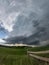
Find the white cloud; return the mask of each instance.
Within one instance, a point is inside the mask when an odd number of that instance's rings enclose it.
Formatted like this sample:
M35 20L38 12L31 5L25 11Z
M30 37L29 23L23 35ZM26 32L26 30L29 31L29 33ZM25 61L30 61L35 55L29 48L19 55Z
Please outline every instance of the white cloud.
M16 4L15 0L14 2L13 0L10 4L10 6L15 6Z
M5 43L5 41L1 39L0 38L0 43Z
M14 12L10 13L7 17L4 18L1 18L1 22L4 24L2 26L10 32L13 30L13 26L15 22L15 18L16 20L17 18L20 13L18 12Z
M9 15L8 16L6 20L5 19L6 23L5 21L4 24L5 29L7 29L10 33L13 29L13 26L15 22L15 18L16 20L19 14L18 12L13 12L15 13L12 13Z

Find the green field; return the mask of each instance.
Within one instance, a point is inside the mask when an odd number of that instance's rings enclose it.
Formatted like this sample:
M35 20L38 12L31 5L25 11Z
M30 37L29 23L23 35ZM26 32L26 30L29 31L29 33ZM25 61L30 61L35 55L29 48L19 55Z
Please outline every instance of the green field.
M0 65L49 65L49 63L38 60L31 57L27 54L27 50L34 51L45 50L49 49L49 46L45 46L47 47L39 47L33 48L29 47L31 48L27 47L14 47L10 48L6 47L0 47Z
M33 47L28 48L28 50L33 51L42 51L49 50L49 45L45 46L35 47L31 48Z

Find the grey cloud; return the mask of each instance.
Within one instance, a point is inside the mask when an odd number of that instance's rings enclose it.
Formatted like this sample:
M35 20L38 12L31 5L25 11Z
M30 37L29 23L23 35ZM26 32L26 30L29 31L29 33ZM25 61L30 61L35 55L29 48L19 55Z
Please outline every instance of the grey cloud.
M12 36L13 35L13 36L19 36L20 35L21 36L21 35L25 35L28 36L35 33L34 33L36 29L33 27L33 21L35 20L35 21L39 19L43 15L43 9L41 9L41 11L40 11L40 7L36 5L36 3L34 2L34 0L33 0L33 3L32 0L31 0L31 2L29 0L26 0L27 4L26 8L25 6L21 6L22 7L22 10L21 11L22 11L22 13L20 13L20 15L18 17L17 21L15 20L16 21L14 26L13 26L13 31L12 31L9 36ZM32 3L32 4L31 3ZM24 8L23 7L24 7ZM23 10L24 9L24 10ZM14 35L13 34L14 34Z
M21 36L24 36L24 37L29 37L29 39L31 39L31 40L34 38L30 37L30 35L35 35L35 38L38 38L39 37L39 35L41 35L40 38L39 38L40 40L46 40L46 39L49 39L49 29L48 28L49 28L49 0L6 0L7 3L9 4L7 5L7 9L6 9L6 15L9 15L11 12L20 12L19 16L15 19L15 22L13 27L13 30L9 33L9 39L6 40L12 39L14 42L15 40L13 40L13 39L16 39L17 38L17 36L20 36L21 37ZM34 27L34 24L36 24L37 21L39 23L39 26ZM42 28L45 28L45 31L44 31L45 33L43 33L43 31L42 31L43 29ZM12 37L15 37L15 38L12 38ZM44 34L46 34L45 36ZM39 29L36 29L39 28ZM8 2L9 1L9 2ZM8 5L9 5L9 6ZM6 7L5 8L6 8ZM35 23L34 22L35 22ZM38 25L38 24L37 25ZM41 28L41 29L40 28ZM16 37L15 37L16 36ZM34 36L33 36L34 37ZM28 38L27 38L28 39ZM28 42L28 41L27 41ZM30 41L31 42L31 41Z
M10 35L12 36L12 35L15 36L22 36L27 35L25 36L32 34L32 31L34 34L34 30L35 28L33 26L32 22L30 18L26 18L25 16L21 15L19 16L17 21L13 27L13 30ZM14 33L14 31L15 31L15 32ZM15 35L13 35L13 34L14 34Z

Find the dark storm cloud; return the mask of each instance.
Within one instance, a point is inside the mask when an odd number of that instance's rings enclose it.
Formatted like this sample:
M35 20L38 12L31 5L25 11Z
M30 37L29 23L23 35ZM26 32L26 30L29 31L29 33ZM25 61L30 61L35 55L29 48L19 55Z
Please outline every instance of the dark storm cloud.
M15 39L19 40L17 39L21 40L17 37L21 37L22 35L22 39L24 36L25 40L27 37L27 40L30 40L25 42L29 42L30 41L31 43L32 39L33 39L37 38L41 40L44 40L49 39L49 0L6 0L5 2L7 3L4 3L4 8L3 8L5 11L4 15L5 14L6 15L5 18L3 16L3 20L7 22L4 23L8 25L7 26L3 26L9 31L10 31L7 39L6 40L10 42L14 41L13 42L17 40ZM3 5L2 3L1 7ZM7 19L7 20L4 19L8 18ZM32 34L33 37L31 37ZM7 8L6 6L7 4Z
M49 5L49 1L47 0L48 1L44 0L29 0L31 1L27 0L26 0L26 8L24 5L20 7L22 7L22 14L21 12L17 19L17 21L15 20L16 21L13 27L13 31L10 31L12 32L8 35L10 36L14 35L12 36L24 36L24 35L28 36L32 34L34 34L34 33L36 29L33 25L35 25L33 23L34 21L38 21L40 24L40 26L46 26L46 24L48 24L49 18L47 18L47 15L49 15L49 10L48 12L49 8L48 10ZM25 2L22 2L22 0L21 1L19 0L19 3L20 1L22 5L24 3L25 5ZM47 22L46 21L47 19Z

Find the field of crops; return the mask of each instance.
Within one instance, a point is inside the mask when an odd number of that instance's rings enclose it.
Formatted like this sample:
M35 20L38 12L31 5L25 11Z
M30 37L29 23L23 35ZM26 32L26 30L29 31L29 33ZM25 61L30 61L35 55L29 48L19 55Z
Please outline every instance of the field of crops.
M44 50L45 50L49 49L49 46L45 47L40 48L42 47L40 47L36 48L38 47L34 48L22 47L14 47L10 48L6 47L0 47L0 65L49 65L49 63L38 60L31 57L27 54L27 50L35 51ZM42 49L42 48L43 48L44 49Z

